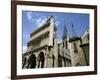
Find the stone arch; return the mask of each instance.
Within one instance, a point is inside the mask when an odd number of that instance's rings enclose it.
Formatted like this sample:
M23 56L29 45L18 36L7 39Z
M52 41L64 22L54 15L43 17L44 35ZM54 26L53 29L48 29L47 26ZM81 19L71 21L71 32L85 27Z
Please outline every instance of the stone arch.
M35 68L36 66L36 56L33 54L32 53L28 60L28 64L27 68Z
M80 63L76 63L76 66L81 66L81 64Z
M43 68L44 66L44 60L45 58L44 53L45 52L41 51L38 56L38 68Z
M26 56L23 60L23 65L22 67L23 69L26 63L27 59Z

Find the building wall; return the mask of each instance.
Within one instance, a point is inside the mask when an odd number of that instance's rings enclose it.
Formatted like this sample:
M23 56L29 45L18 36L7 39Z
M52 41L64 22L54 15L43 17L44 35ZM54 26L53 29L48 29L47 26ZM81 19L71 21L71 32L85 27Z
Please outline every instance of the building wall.
M80 48L81 43L79 39L78 41L75 41L71 42L71 50L70 48L71 54L71 56L72 60L71 58L72 62L72 66L77 66L75 65L80 64L82 66L86 66L86 63L84 53L81 47ZM74 52L74 45L72 44L76 43L77 51L78 52Z
M36 34L32 36L31 37L30 42L29 40L30 43L28 47L29 51L28 49L29 53L28 52L26 56L30 55L28 54L32 55L30 54L35 54L36 58L36 68L38 68L39 63L39 59L38 58L40 53L43 52L44 54L44 67L57 67L58 65L58 42L56 36L56 32L54 30L54 25L55 27L54 20L52 17L50 20L50 26L47 27ZM44 37L41 38L39 37L40 35ZM42 47L44 48L42 48L41 50L41 46ZM47 33L48 32L50 33ZM48 34L45 34L46 33ZM43 46L46 46L44 47ZM28 62L27 63L28 65Z

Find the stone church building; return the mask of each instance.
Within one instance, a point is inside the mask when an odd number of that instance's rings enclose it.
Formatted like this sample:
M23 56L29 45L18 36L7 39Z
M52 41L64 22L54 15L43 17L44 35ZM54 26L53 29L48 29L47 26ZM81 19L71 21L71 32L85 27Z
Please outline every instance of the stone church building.
M67 30L66 25L65 25L61 27L65 29L64 30L62 36L62 42L60 43L58 43L57 35L56 31L57 33L57 28L55 22L55 20L53 16L49 17L47 21L42 26L35 30L30 33L30 39L27 44L27 49L25 53L23 54L22 55L22 67L23 69L28 68L46 68L59 67L63 67L80 66L88 66L89 64L89 29L86 29L82 35L83 36L79 37L77 36L73 25L72 26L72 31L73 31L71 39L70 37L69 39L68 34Z

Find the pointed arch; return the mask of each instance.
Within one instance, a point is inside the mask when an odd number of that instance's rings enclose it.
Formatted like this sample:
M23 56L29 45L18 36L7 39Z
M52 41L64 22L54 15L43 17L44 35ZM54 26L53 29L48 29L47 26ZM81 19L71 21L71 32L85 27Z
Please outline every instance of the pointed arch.
M80 63L76 63L76 66L81 66L81 64Z
M44 66L44 52L41 51L38 56L38 68L43 68Z
M29 58L28 60L28 64L27 68L35 68L36 66L36 57L33 53Z

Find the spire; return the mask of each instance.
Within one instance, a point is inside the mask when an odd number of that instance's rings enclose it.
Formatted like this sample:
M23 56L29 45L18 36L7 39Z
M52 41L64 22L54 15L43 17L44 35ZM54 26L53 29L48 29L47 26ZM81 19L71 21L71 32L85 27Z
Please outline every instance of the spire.
M72 37L77 37L77 35L74 28L74 25L72 23Z
M67 33L66 24L64 24L63 36L62 37L63 41L65 39L67 39Z
M72 36L69 40L69 42L73 42L74 41L82 39L81 38L77 36L76 32L75 31L74 25L72 23Z

